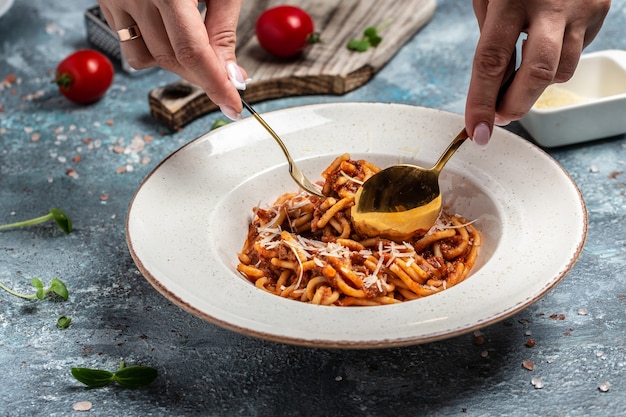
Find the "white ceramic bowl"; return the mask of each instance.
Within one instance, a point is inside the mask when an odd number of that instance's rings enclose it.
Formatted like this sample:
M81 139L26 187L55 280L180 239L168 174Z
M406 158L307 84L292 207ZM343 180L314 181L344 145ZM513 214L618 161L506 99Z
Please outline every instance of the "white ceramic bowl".
M555 147L615 136L626 132L626 51L618 50L606 50L583 55L572 78L564 83L553 86L544 94L550 94L562 104L551 108L539 108L543 96L520 122L539 145L546 147ZM572 97L579 98L580 102L573 102Z
M585 205L577 188L567 173L548 155L532 143L498 127L488 148L465 143L443 169L440 182L444 203L452 211L474 221L484 240L473 274L458 285L423 299L387 306L365 307L333 307L312 305L268 294L241 277L236 268L254 206L271 203L281 194L299 189L291 179L281 149L252 117L213 130L167 157L143 182L132 201L127 220L127 241L132 257L147 280L168 299L193 314L208 321L245 334L297 345L352 348L385 347L432 341L470 331L507 317L534 302L557 284L572 267L581 250L587 230ZM302 170L315 182L336 156L348 151L353 158L365 158L382 167L401 162L416 163L425 166L432 165L464 124L462 115L413 106L377 103L345 103L306 106L268 113L263 117L283 138Z
M5 14L6 14L13 4L14 0L0 0L0 17L1 17Z

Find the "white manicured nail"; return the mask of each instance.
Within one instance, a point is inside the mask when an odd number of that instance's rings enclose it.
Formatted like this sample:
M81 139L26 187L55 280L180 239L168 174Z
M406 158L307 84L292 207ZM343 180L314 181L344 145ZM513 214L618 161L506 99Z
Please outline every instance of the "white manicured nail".
M475 126L472 138L475 143L479 145L484 146L489 142L490 136L490 131L489 127L486 123L482 122Z
M223 114L230 119L234 121L236 121L242 119L242 115L241 113L237 113L235 109L230 106L226 105L221 105L223 106L219 106L220 109Z
M226 68L228 76L231 81L235 87L239 90L246 90L246 82L242 73L239 67L236 63L231 61L226 64Z

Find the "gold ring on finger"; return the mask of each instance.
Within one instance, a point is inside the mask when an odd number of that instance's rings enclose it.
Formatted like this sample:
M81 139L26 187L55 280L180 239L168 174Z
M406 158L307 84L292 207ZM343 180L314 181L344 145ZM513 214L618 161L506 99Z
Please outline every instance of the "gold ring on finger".
M125 42L133 40L138 38L142 36L138 26L136 24L119 30L117 32L120 42Z

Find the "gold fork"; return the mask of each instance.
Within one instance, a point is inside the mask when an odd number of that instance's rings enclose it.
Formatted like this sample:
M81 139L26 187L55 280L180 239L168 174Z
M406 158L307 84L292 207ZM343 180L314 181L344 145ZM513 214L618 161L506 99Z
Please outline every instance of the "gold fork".
M321 197L326 197L319 191L319 187L312 183L297 166L291 156L286 146L282 140L277 134L257 112L252 107L242 96L241 98L242 104L267 131L280 146L288 162L289 172L294 181L303 189L309 193Z

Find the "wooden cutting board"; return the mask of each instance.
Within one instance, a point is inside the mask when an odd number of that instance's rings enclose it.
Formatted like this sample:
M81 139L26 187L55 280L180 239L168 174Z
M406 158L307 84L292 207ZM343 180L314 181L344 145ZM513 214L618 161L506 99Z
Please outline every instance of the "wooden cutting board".
M264 0L252 2L244 1L239 22L237 56L238 64L245 68L252 81L248 86L245 95L247 102L256 102L290 96L324 94L341 95L363 85L395 55L403 45L431 19L436 7L436 0L300 0L287 2L305 9L312 17L323 42L309 47L301 57L287 61L273 58L260 47L254 32L255 23L260 13L268 8L286 2L279 0ZM195 119L218 108L198 87L182 80L165 86L153 89L149 94L150 111L155 118L173 130L178 130ZM362 37L363 30L369 26L377 26L388 19L390 23L380 33L383 39L380 45L365 52L356 52L346 49L350 39Z

